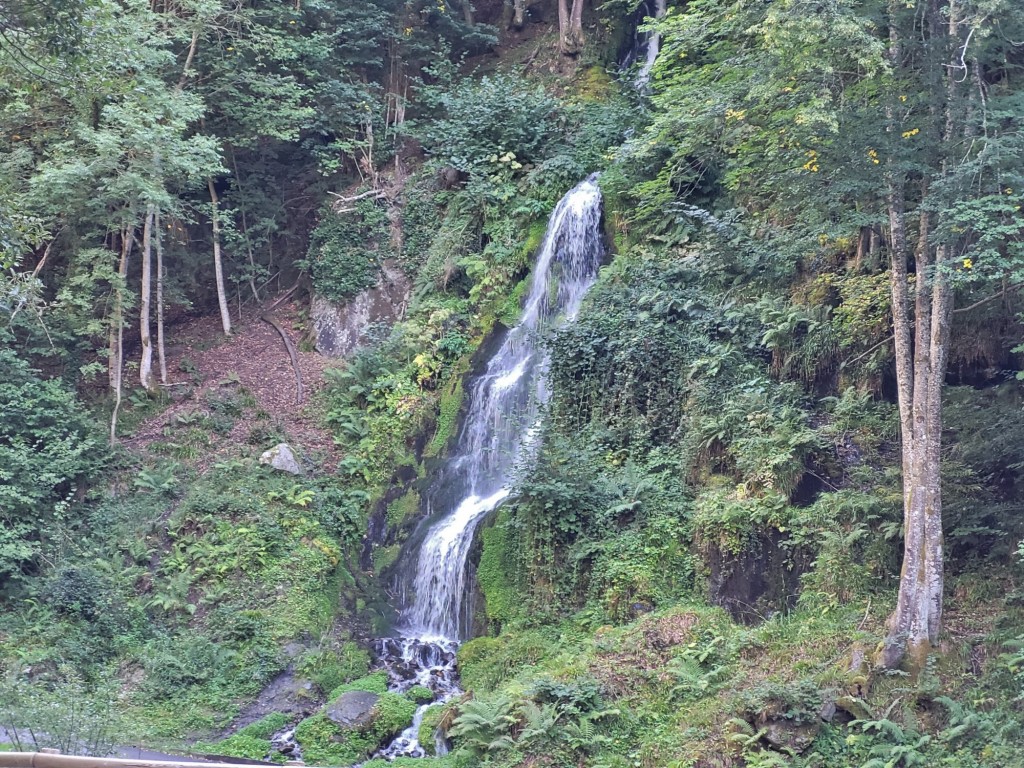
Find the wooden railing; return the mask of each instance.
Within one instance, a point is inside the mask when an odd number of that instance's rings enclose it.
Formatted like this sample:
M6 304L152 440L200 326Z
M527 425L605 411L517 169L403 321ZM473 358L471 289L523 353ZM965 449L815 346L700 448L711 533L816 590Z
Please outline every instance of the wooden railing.
M105 758L65 755L53 750L43 750L39 752L0 752L0 768L241 768L237 763L216 762L201 760L188 761ZM304 766L303 762L291 761L285 766Z

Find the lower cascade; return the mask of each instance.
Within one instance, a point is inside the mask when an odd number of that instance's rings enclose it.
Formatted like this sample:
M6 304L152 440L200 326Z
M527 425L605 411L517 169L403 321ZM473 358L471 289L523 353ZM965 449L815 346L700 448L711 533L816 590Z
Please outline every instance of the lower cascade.
M420 706L411 725L375 756L388 759L426 755L417 735L425 711L461 693L456 668L457 645L471 632L472 614L467 595L467 561L474 534L480 522L509 496L513 470L531 454L547 394L546 379L548 359L541 342L544 332L575 319L586 291L592 286L605 253L601 233L601 192L593 176L566 193L554 210L538 255L529 292L519 321L469 389L469 408L458 439L457 448L436 482L443 484L445 497L459 500L433 520L423 539L412 583L412 598L401 614L397 637L379 639L375 648L380 665L387 670L391 691L404 692L417 685L433 691L434 702ZM443 754L444 744L436 745Z

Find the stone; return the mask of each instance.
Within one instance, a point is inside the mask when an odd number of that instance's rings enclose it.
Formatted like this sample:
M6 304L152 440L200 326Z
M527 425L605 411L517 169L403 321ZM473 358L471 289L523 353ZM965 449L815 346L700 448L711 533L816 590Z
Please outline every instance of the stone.
M369 331L375 326L391 326L404 316L411 290L411 283L397 262L389 259L383 263L377 283L343 303L338 304L322 296L314 296L311 304L310 315L313 343L319 353L328 357L347 357L366 343Z
M339 726L351 729L366 729L373 724L375 717L374 709L380 698L379 694L356 690L343 693L324 709L326 717Z
M267 465L274 469L296 475L304 475L305 471L300 464L289 444L281 443L262 454L259 461L261 465Z
M778 750L789 751L799 754L807 750L813 742L821 728L821 721L800 724L796 724L785 720L772 720L764 726L764 737L766 741Z

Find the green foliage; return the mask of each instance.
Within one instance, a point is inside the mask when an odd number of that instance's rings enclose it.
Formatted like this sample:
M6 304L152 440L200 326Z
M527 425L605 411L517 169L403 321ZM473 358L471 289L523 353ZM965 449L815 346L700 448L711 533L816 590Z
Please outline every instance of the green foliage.
M323 694L339 691L343 686L359 679L364 679L369 670L370 659L368 653L351 640L342 643L310 651L304 654L297 665L297 672L302 676L311 679Z
M497 164L510 152L512 160L506 160L514 171L541 158L548 141L560 127L559 102L540 88L526 85L521 79L503 75L494 75L475 80L466 79L428 89L423 96L442 114L437 119L417 123L412 132L429 152L460 170L468 172Z
M39 751L44 748L57 749L63 754L74 755L106 756L112 753L122 735L122 722L115 703L116 693L111 685L107 684L96 687L87 686L73 670L63 669L63 679L50 686L5 680L0 683L0 690L5 706L0 718L0 722L16 751Z
M57 380L41 378L10 349L0 350L0 480L0 583L0 590L38 567L37 559L53 539L74 525L73 507L87 477L104 466L106 456L91 422L75 399Z
M339 213L329 206L321 212L320 222L310 237L309 251L305 264L310 269L315 288L324 297L340 302L373 285L376 281L381 263L389 257L389 234L387 212L372 199L357 201L354 210Z
M376 749L407 726L417 706L411 701L397 694L382 692L380 698L373 708L371 725L361 730L346 729L336 725L321 712L300 722L296 728L296 738L302 747L304 758L325 766L344 766L363 760Z
M284 762L284 756L272 751L271 737L289 725L290 721L288 716L282 713L272 713L240 729L225 740L214 743L199 743L195 745L196 749L223 756L243 758L250 760L265 760L269 754L272 762Z

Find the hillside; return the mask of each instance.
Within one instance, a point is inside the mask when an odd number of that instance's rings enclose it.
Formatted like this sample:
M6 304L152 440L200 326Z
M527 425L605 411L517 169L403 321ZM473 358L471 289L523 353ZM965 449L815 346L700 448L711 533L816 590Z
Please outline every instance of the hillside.
M20 0L0 11L0 750L109 754L126 746L321 766L659 768L1024 767L1024 333L1019 294L1024 265L1023 12L1013 2L873 4L544 0L398 0L150 4Z

